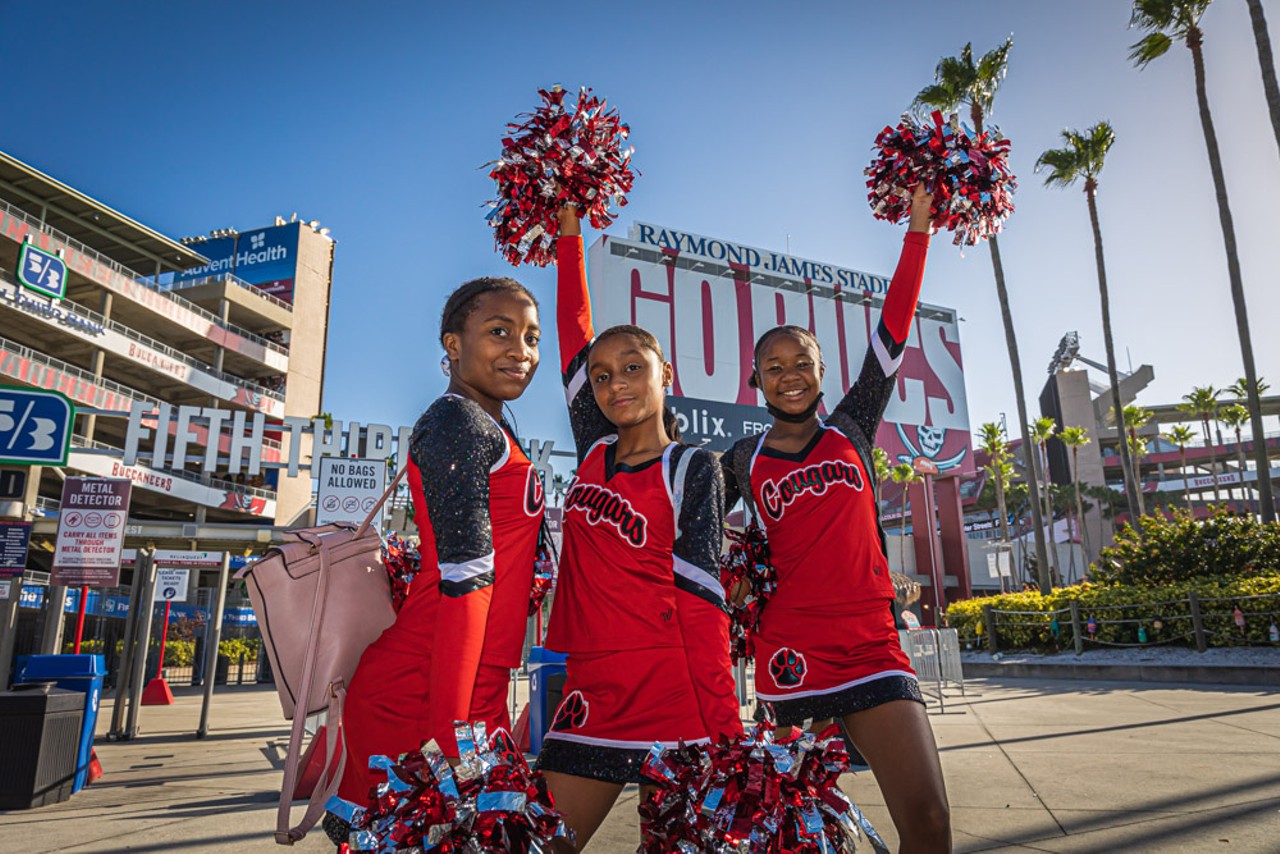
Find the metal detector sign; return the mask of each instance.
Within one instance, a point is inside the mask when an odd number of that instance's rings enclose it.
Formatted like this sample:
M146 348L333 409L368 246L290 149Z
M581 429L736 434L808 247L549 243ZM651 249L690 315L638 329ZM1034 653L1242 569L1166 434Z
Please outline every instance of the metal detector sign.
M130 480L83 477L67 477L63 487L51 580L54 585L100 587L118 584L132 484Z
M316 526L338 522L363 522L385 490L387 470L385 460L363 460L326 457L321 459L317 487Z
M157 572L157 576L153 602L185 602L187 598L190 569L160 568Z

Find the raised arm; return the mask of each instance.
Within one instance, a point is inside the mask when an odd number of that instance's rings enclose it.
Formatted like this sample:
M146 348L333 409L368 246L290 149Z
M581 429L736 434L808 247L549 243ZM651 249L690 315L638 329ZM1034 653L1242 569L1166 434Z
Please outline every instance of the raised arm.
M500 427L473 401L448 396L435 404L414 432L410 455L421 474L421 489L435 542L440 598L431 657L431 689L427 737L436 739L445 755L458 756L451 722L470 719L471 705L488 622L495 572L489 501L489 477L492 469L503 462L509 449Z
M705 726L713 740L724 735L737 736L743 733L729 650L729 623L723 588L719 580L719 556L722 536L723 494L720 466L711 452L685 447L675 465L673 481L673 499L679 509L673 555L673 565L678 617L684 642L689 672Z
M884 302L877 327L873 334L858 378L837 406L834 414L850 419L869 441L873 441L894 387L918 302L929 244L931 195L920 184L913 195L910 221L900 258Z
M580 221L576 210L567 207L560 212L560 235L557 240L557 294L556 315L562 374L579 463L595 442L616 430L604 416L596 402L586 372L588 354L595 335L592 318Z

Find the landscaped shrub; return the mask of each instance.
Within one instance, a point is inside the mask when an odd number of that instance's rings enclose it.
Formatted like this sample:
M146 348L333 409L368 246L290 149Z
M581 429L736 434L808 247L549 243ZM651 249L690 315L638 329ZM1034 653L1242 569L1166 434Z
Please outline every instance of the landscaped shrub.
M1221 508L1202 521L1183 511L1176 511L1169 517L1158 514L1143 516L1139 521L1139 531L1127 525L1117 535L1114 545L1101 549L1092 574L1093 579L1101 583L1146 584L1165 584L1193 579L1222 576L1240 578L1261 576L1280 571L1280 523L1260 523L1251 515L1235 515Z

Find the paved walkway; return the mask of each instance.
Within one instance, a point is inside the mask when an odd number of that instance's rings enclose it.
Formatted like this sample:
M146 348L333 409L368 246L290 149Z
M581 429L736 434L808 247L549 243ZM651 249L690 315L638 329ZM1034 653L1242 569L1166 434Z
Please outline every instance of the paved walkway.
M956 851L1145 852L1204 850L1280 853L1280 694L1275 689L1115 683L1091 686L1077 681L971 680L966 697L949 697L945 713L930 714L939 741L951 801ZM222 688L215 697L209 738L194 740L200 697L184 694L173 707L143 707L140 738L116 744L100 739L97 748L107 776L66 803L29 811L0 812L0 848L9 851L279 851L270 838L286 729L272 688ZM590 848L591 852L633 852L638 839L635 790L625 793ZM897 840L870 773L845 778L843 784L893 846ZM333 850L318 830L293 850L320 852ZM108 700L99 719L102 733L111 714Z

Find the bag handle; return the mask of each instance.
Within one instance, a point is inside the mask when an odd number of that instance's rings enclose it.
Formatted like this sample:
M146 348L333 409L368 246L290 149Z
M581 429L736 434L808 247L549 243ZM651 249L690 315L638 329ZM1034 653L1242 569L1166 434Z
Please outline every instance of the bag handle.
M407 462L400 470L393 479L390 485L371 510L366 518L356 530L355 535L357 539L363 536L367 531L385 503L391 496L406 473L408 468Z

